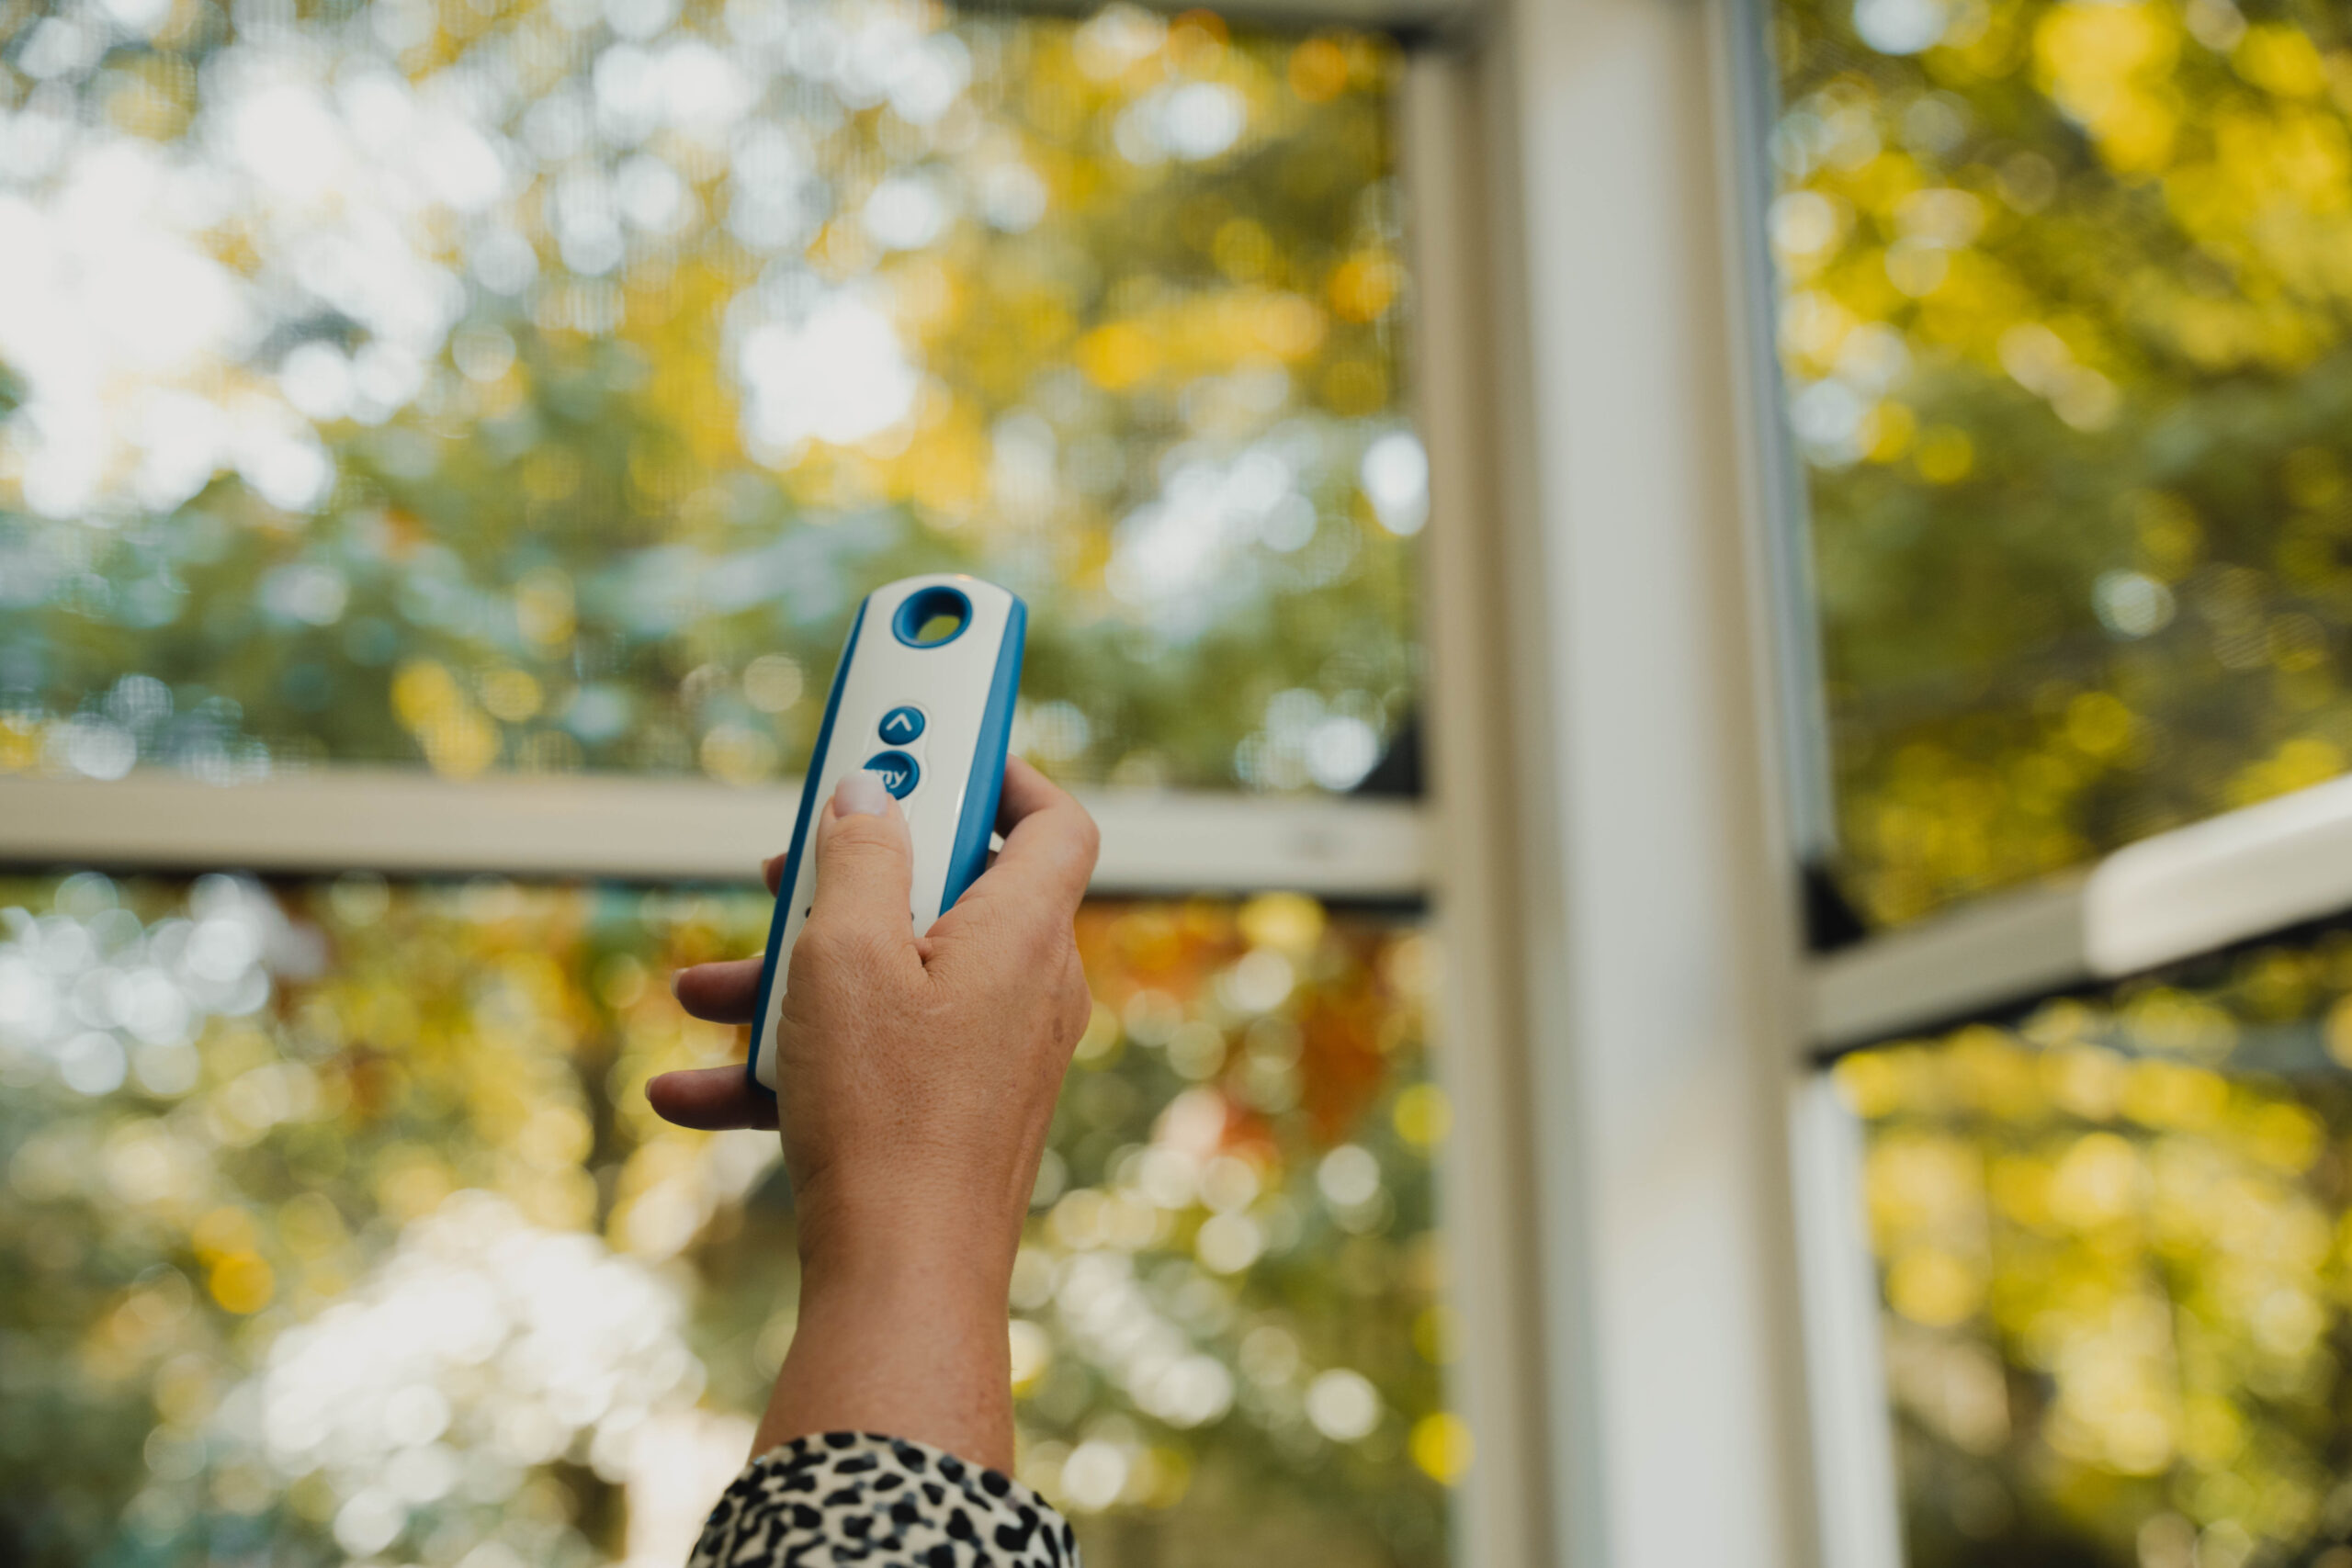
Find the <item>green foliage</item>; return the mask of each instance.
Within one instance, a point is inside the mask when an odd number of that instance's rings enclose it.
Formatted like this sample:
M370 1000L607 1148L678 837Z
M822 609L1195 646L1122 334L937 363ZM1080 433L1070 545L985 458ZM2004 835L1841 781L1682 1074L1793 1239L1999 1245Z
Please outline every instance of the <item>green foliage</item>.
M272 889L223 877L117 885L92 874L0 887L0 1539L27 1564L133 1563L265 1553L272 1562L681 1560L695 1523L739 1463L794 1325L793 1219L772 1134L689 1134L652 1117L641 1090L651 1073L739 1052L733 1032L685 1020L662 983L673 965L753 949L768 901L742 893L387 884L366 875ZM1093 1559L1115 1565L1181 1551L1227 1561L1310 1540L1325 1562L1414 1565L1443 1562L1446 1489L1468 1454L1439 1387L1453 1333L1441 1308L1429 1162L1445 1133L1445 1100L1421 1076L1422 937L1279 895L1250 901L1090 906L1080 937L1099 1007L1057 1122L1014 1285L1022 1475L1076 1514Z
M1972 0L1965 5L1788 1L1777 12L1785 107L1774 144L1784 184L1772 220L1785 282L1781 340L1812 488L1848 890L1874 922L1904 921L1957 897L2066 866L2132 839L2339 774L2352 756L2352 705L2341 673L2352 614L2352 559L2345 550L2352 452L2352 284L2318 261L2347 240L2339 192L2352 171L2352 36L2327 8L2088 0Z
M1900 1421L1911 1561L1922 1562L2260 1561L2335 1564L2352 1546L2352 1517L2340 1481L2352 1449L2341 1415L2352 1330L2345 1155L2352 1119L2352 944L2341 931L2194 964L2098 993L2046 1002L2012 1026L1973 1025L1942 1039L1870 1052L1839 1065L1838 1083L1871 1126L1866 1190L1887 1293L1888 1374Z
M0 175L25 196L22 404L0 434L0 767L113 776L136 761L224 778L327 761L424 762L457 777L495 769L701 772L741 784L791 773L812 743L820 689L858 596L889 577L943 569L979 571L1027 596L1035 611L1023 739L1069 777L1279 789L1351 784L1411 702L1417 680L1408 563L1426 494L1400 415L1395 333L1403 298L1386 113L1397 57L1375 37L1250 37L1118 7L1083 24L851 1L821 7L702 6L622 30L573 6L412 6L388 3L232 24L209 5L172 7L153 29L9 13L0 34L60 55L34 113L63 112L54 147ZM157 295L171 331L122 344L105 329L106 290ZM211 193L204 202L135 201L126 237L93 230L139 183ZM90 283L82 254L122 257Z

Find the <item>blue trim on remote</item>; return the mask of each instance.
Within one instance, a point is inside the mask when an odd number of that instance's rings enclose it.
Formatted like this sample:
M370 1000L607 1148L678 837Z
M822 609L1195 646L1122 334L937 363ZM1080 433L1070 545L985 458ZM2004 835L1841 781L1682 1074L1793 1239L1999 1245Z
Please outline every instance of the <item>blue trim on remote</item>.
M989 840L998 813L1025 644L1026 606L1018 595L1009 595L1011 602L1005 631L980 726L978 739L950 854L941 903L943 913L956 903L985 868Z
M910 648L923 649L944 647L958 638L970 626L974 614L969 597L951 585L937 584L918 591L903 601L893 618L892 630L899 642ZM939 615L956 616L957 624L948 634L933 641L922 641L917 635L927 622Z
M759 1080L756 1072L771 989L775 981L783 936L786 926L803 851L813 817L813 807L838 708L870 597L861 604L846 638L828 697L780 881L752 1019L752 1033L746 1064L746 1080L755 1093L774 1100L775 1093Z

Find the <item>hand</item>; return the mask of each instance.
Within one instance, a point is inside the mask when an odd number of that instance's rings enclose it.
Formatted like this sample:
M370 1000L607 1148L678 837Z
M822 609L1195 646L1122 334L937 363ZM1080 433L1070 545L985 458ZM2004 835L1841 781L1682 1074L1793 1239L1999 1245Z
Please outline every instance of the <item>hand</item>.
M999 825L1005 847L960 900L921 937L910 931L910 850L903 814L872 773L851 773L818 818L816 899L791 957L777 1032L777 1100L753 1092L740 1066L662 1075L647 1090L658 1113L681 1125L707 1128L772 1125L780 1106L786 1164L794 1186L803 1266L801 1320L761 1435L762 1448L806 1432L855 1427L921 1438L1001 1468L1012 1457L1004 1293L1058 1087L1091 1009L1073 938L1073 917L1094 863L1099 836L1082 807L1017 759L1007 765ZM690 1013L719 1021L751 1021L762 961L754 958L682 970L674 988Z

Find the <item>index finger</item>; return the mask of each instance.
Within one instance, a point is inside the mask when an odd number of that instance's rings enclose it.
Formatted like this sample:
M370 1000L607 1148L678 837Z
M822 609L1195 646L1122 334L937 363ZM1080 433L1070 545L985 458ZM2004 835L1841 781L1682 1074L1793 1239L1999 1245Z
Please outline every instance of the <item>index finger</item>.
M1005 841L993 864L979 881L1025 885L1053 896L1064 906L1073 909L1083 896L1099 854L1099 830L1080 803L1022 759L1012 758L1006 767L997 826Z

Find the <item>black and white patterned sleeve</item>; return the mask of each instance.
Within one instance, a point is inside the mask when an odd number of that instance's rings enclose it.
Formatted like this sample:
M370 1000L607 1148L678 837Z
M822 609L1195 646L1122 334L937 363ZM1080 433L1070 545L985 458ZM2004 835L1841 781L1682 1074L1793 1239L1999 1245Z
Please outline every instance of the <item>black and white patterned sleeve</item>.
M1026 1487L994 1470L979 1468L928 1445L872 1434L836 1432L797 1438L754 1460L723 1495L705 1528L689 1568L766 1568L855 1562L876 1568L1079 1568L1075 1541L1067 1521Z

